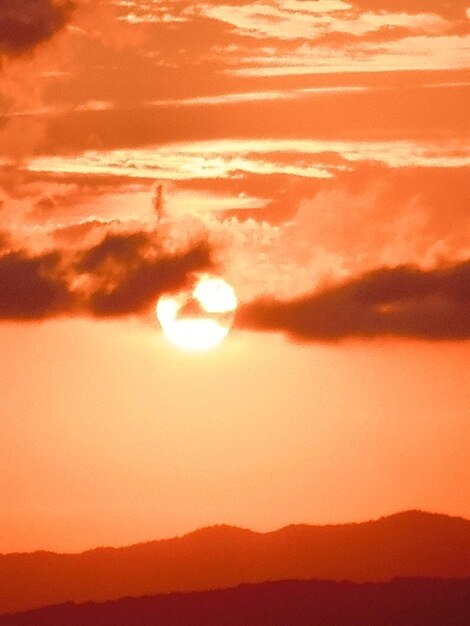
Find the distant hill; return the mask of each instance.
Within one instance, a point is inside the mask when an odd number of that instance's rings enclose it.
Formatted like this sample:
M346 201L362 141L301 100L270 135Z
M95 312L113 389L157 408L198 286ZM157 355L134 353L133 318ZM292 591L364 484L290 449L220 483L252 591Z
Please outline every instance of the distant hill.
M357 583L322 581L287 581L245 585L232 589L172 594L139 598L128 598L101 604L90 603L77 605L70 603L0 618L0 626L303 626L468 626L470 622L470 580L408 579L397 579L387 583Z
M0 613L20 611L68 601L82 602L99 601L177 591L207 590L234 587L239 584L292 579L312 579L362 581L388 581L396 577L470 578L470 521L442 515L411 511L364 523L322 526L292 525L271 533L259 533L227 526L218 526L202 529L182 537L146 543L123 548L100 548L79 554L59 554L44 552L0 556Z

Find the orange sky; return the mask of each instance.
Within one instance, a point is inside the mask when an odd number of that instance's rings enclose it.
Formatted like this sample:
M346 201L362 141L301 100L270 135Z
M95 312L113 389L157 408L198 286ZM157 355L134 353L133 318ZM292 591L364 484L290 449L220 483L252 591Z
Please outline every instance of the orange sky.
M3 354L0 377L2 471L0 475L0 552L46 549L73 551L104 544L121 545L185 532L200 526L222 522L269 530L293 522L321 523L367 519L407 508L419 508L470 517L470 408L469 129L470 5L431 0L425 6L401 0L275 0L271 2L134 2L41 0L34 14L17 0L0 7L0 338ZM194 271L216 268L233 284L242 302L235 327L223 345L208 354L188 354L171 348L161 336L152 311L160 292L186 284ZM164 216L157 231L151 203L156 183L164 187Z

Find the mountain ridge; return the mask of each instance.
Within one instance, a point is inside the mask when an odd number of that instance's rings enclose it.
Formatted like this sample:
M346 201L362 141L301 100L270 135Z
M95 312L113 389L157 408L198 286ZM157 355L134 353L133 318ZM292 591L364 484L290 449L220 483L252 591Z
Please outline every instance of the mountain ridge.
M288 579L318 579L380 582L399 577L470 578L470 520L441 514L418 511L406 511L367 522L323 526L291 525L264 534L223 524L204 528L179 537L135 544L119 548L97 548L77 554L64 554L41 551L30 553L15 553L0 556L0 613L25 610L68 601L101 601L130 596L234 587L239 584Z
M242 584L230 589L168 594L135 598L123 598L103 603L76 604L72 602L14 614L0 616L0 626L122 626L182 626L297 626L337 626L342 623L351 626L418 626L468 626L470 618L470 579L451 579L397 578L387 583L353 583L349 582L289 580L255 584Z
M77 556L101 551L127 550L137 547L170 542L204 534L212 531L225 530L260 536L266 536L280 534L290 529L328 529L349 528L380 523L390 520L401 520L413 518L435 518L459 520L470 524L470 519L460 516L426 511L418 509L409 509L363 521L330 523L325 524L291 523L273 530L261 531L235 525L223 523L200 527L188 532L170 537L165 537L137 542L121 546L114 546L100 545L75 552L71 552L39 549L26 552L19 551L7 552L0 552L0 559L4 557L24 555L34 555L43 554L65 556Z

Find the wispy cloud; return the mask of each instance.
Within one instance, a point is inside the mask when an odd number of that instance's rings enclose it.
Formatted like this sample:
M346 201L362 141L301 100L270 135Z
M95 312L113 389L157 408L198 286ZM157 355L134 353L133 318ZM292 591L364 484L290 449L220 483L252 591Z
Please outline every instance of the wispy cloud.
M278 100L297 100L303 97L307 98L314 95L328 95L340 93L348 93L363 92L371 88L363 86L345 85L347 86L330 86L297 88L280 90L262 91L255 91L239 93L228 93L217 95L175 99L162 99L147 103L146 104L157 107L173 107L188 106L237 104L248 102Z
M234 71L239 76L268 76L323 73L328 72L358 72L464 68L469 66L469 37L470 26L463 2L448 3L437 0L414 6L404 1L384 3L365 0L338 1L276 0L269 2L205 2L194 4L169 0L164 3L121 3L123 14L120 18L136 25L147 25L164 43L153 51L160 63L182 68L188 61L201 63L212 70ZM197 31L206 35L203 41L196 36ZM173 47L166 45L172 40Z
M428 13L415 14L390 12L360 12L348 10L345 4L335 8L343 10L332 11L330 6L320 3L306 2L280 2L267 4L213 5L203 6L202 11L206 16L228 23L237 29L241 34L264 39L296 40L318 38L329 33L346 33L357 36L387 28L399 27L409 31L433 34L445 31L449 26L449 22L439 15Z
M435 142L424 143L407 141L355 142L282 139L272 140L234 140L200 142L131 150L89 151L74 157L41 157L30 159L26 169L35 172L62 172L72 174L101 174L140 178L174 180L228 177L243 173L271 174L280 173L303 177L324 178L332 177L335 167L330 164L325 166L322 162L322 154L335 152L345 162L376 161L394 168L414 166L427 167L460 167L470 165L470 149L464 145L457 145L451 151L447 142L441 145ZM292 154L304 155L304 165L292 165ZM277 152L278 158L273 162L266 156ZM280 157L285 153L284 162Z
M232 68L225 70L240 76L271 76L331 73L400 71L421 70L441 70L466 68L470 66L470 35L443 35L431 37L421 35L404 37L392 42L375 42L359 41L347 44L344 48L332 47L324 44L316 45L304 43L291 50L272 55L249 53L237 59Z

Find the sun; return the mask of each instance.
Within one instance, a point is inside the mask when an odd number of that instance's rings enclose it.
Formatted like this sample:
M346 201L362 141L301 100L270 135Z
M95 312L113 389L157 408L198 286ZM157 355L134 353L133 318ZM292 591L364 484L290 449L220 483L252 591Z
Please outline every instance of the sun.
M232 325L238 302L233 287L222 278L208 274L203 274L199 278L192 289L170 294L165 294L160 297L157 303L156 312L158 320L167 339L174 345L187 351L205 351L215 347L226 337Z

